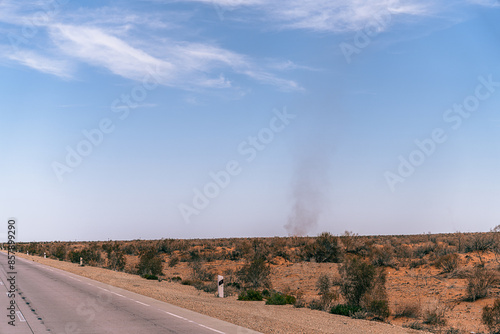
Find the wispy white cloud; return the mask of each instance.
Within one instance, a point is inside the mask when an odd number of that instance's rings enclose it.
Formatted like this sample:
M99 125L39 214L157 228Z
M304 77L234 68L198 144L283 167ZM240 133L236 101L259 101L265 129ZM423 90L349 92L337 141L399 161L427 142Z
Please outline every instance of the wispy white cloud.
M325 32L345 32L359 30L379 12L387 12L394 15L423 16L433 13L435 9L433 2L410 0L381 0L377 1L349 0L334 1L328 0L299 0L277 1L245 0L184 0L188 2L199 2L213 5L232 10L239 7L247 7L252 8L259 13L254 18L268 22L282 29L304 29Z
M51 27L50 36L57 47L68 56L93 65L105 68L117 75L130 79L139 81L152 72L161 84L183 88L201 87L206 88L227 88L232 87L232 83L223 72L242 74L262 83L276 86L283 90L291 90L300 89L299 85L292 81L281 79L263 70L247 57L210 44L181 42L170 40L160 48L151 46L152 53L135 47L121 39L99 28L58 24ZM159 55L153 55L154 51Z
M44 73L54 75L61 78L68 79L72 78L73 74L73 67L68 61L49 58L30 50L19 50L13 51L6 48L0 48L0 54L2 58L17 62L22 65Z
M169 33L173 30L178 31L182 23L178 21L187 18L190 14L175 15L167 11L167 18L171 14L175 17L170 24L155 13L132 13L122 8L103 8L85 9L81 8L73 12L65 13L64 17L55 15L37 25L37 36L29 41L30 51L4 50L6 58L33 69L65 78L71 77L70 64L84 63L109 70L113 74L129 79L139 81L153 72L160 84L191 90L200 88L223 89L235 87L234 82L240 74L263 84L276 86L281 90L290 90L301 89L297 82L276 77L273 67L267 67L251 57L227 50L210 42L190 42L179 33ZM20 22L30 22L33 13L10 1L0 5ZM0 15L0 23L16 24L11 20ZM18 23L17 30L21 30L23 23ZM42 47L36 45L43 39Z

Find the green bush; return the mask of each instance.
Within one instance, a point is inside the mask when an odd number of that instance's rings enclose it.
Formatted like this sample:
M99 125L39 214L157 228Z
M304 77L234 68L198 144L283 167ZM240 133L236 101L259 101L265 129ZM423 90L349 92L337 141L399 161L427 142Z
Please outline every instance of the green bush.
M322 305L322 310L326 310L330 307L333 300L337 299L337 294L333 291L332 290L332 283L328 275L324 274L321 274L316 283L316 287L319 295L320 295L320 299L319 301Z
M158 276L154 275L146 274L141 276L144 278L150 280L158 280Z
M142 276L147 275L162 275L162 262L160 257L159 257L155 248L149 248L142 252L139 259L139 263L137 266L137 270L138 274Z
M341 275L340 286L340 290L344 298L347 302L347 304L354 306L359 307L363 296L373 288L376 271L373 265L354 257L355 258L347 258L345 262L341 266L339 270Z
M360 306L356 306L347 304L337 304L330 309L330 313L333 314L341 315L346 316L350 316L357 312L362 311L362 309Z
M266 305L280 305L293 304L296 302L296 298L293 296L286 294L285 294L278 292L274 292L266 301Z
M389 317L390 316L390 312L389 305L387 300L372 300L368 305L367 310L373 315L378 318L383 320Z
M327 232L324 232L315 239L314 243L310 244L305 247L304 254L303 258L307 261L309 261L312 259L319 263L326 263L330 262L337 263L341 260L342 254L341 247L339 246L338 237L336 237Z
M247 301L262 301L263 299L262 293L256 290L252 289L247 289L249 290L243 291L238 295L238 300Z

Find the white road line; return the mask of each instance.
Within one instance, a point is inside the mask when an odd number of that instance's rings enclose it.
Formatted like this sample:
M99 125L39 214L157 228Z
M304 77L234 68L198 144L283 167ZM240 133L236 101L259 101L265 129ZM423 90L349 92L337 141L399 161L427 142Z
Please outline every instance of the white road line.
M20 311L16 311L16 314L21 322L26 322L26 321L23 315Z
M77 281L81 282L82 281L74 277L70 276L67 276L70 278Z
M227 334L224 332L222 332L207 326L201 324L183 317L167 311L162 311L172 316L186 321L197 325L199 326L210 330L221 334Z
M3 282L0 282L0 285L4 285Z
M107 292L112 292L110 290L97 286L96 287Z
M136 300L134 300L135 302L146 306L151 306L149 305Z
M128 298L124 296L115 292L111 292L111 293L124 298Z
M212 328L198 323L198 325L202 327L213 331L218 333L225 334L225 333Z
M165 311L164 312L170 315L184 320L189 320L185 318L169 312Z

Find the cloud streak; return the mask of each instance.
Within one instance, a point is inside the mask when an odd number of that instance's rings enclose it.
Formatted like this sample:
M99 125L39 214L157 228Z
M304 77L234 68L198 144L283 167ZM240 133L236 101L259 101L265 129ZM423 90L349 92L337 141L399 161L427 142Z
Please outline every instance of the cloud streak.
M73 76L78 64L83 63L106 69L114 74L131 80L140 81L149 73L154 72L160 83L164 85L188 90L207 89L226 89L239 87L233 83L242 76L262 84L274 86L282 91L294 91L302 89L297 82L279 77L274 73L275 69L260 64L256 59L225 49L210 42L191 42L169 32L176 24L162 23L153 13L151 20L144 19L150 14L142 16L117 9L101 8L97 10L90 10L87 21L82 9L64 16L66 21L55 16L36 26L38 33L27 45L21 45L25 49L21 50L0 44L0 51L4 57L11 61L38 71L67 79ZM20 6L16 7L12 2L6 2L2 6L18 18L18 22L26 22L34 14L25 12ZM0 16L0 22L12 25L12 20ZM36 46L43 39L44 48ZM20 25L15 28L18 32L22 30Z
M252 9L258 13L254 18L273 24L280 29L301 29L322 32L344 33L361 29L377 12L386 11L398 16L426 16L434 12L434 6L424 1L406 0L390 0L374 1L352 0L335 1L327 0L315 0L311 1L303 0L275 1L247 0L184 0L188 2L197 2L215 5L230 10L246 7Z

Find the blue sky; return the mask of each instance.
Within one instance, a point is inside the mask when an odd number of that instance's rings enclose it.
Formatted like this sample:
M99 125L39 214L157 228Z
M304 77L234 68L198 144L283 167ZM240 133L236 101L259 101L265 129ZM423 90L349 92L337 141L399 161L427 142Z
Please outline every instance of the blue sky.
M6 226L0 237L6 239L7 219L14 216L18 222L19 240L84 240L314 235L326 230L337 235L347 230L362 234L405 234L431 232L486 231L500 223L500 60L500 3L496 1L265 1L259 0L39 1L22 2L4 1L0 4L0 86L2 142L0 212Z

